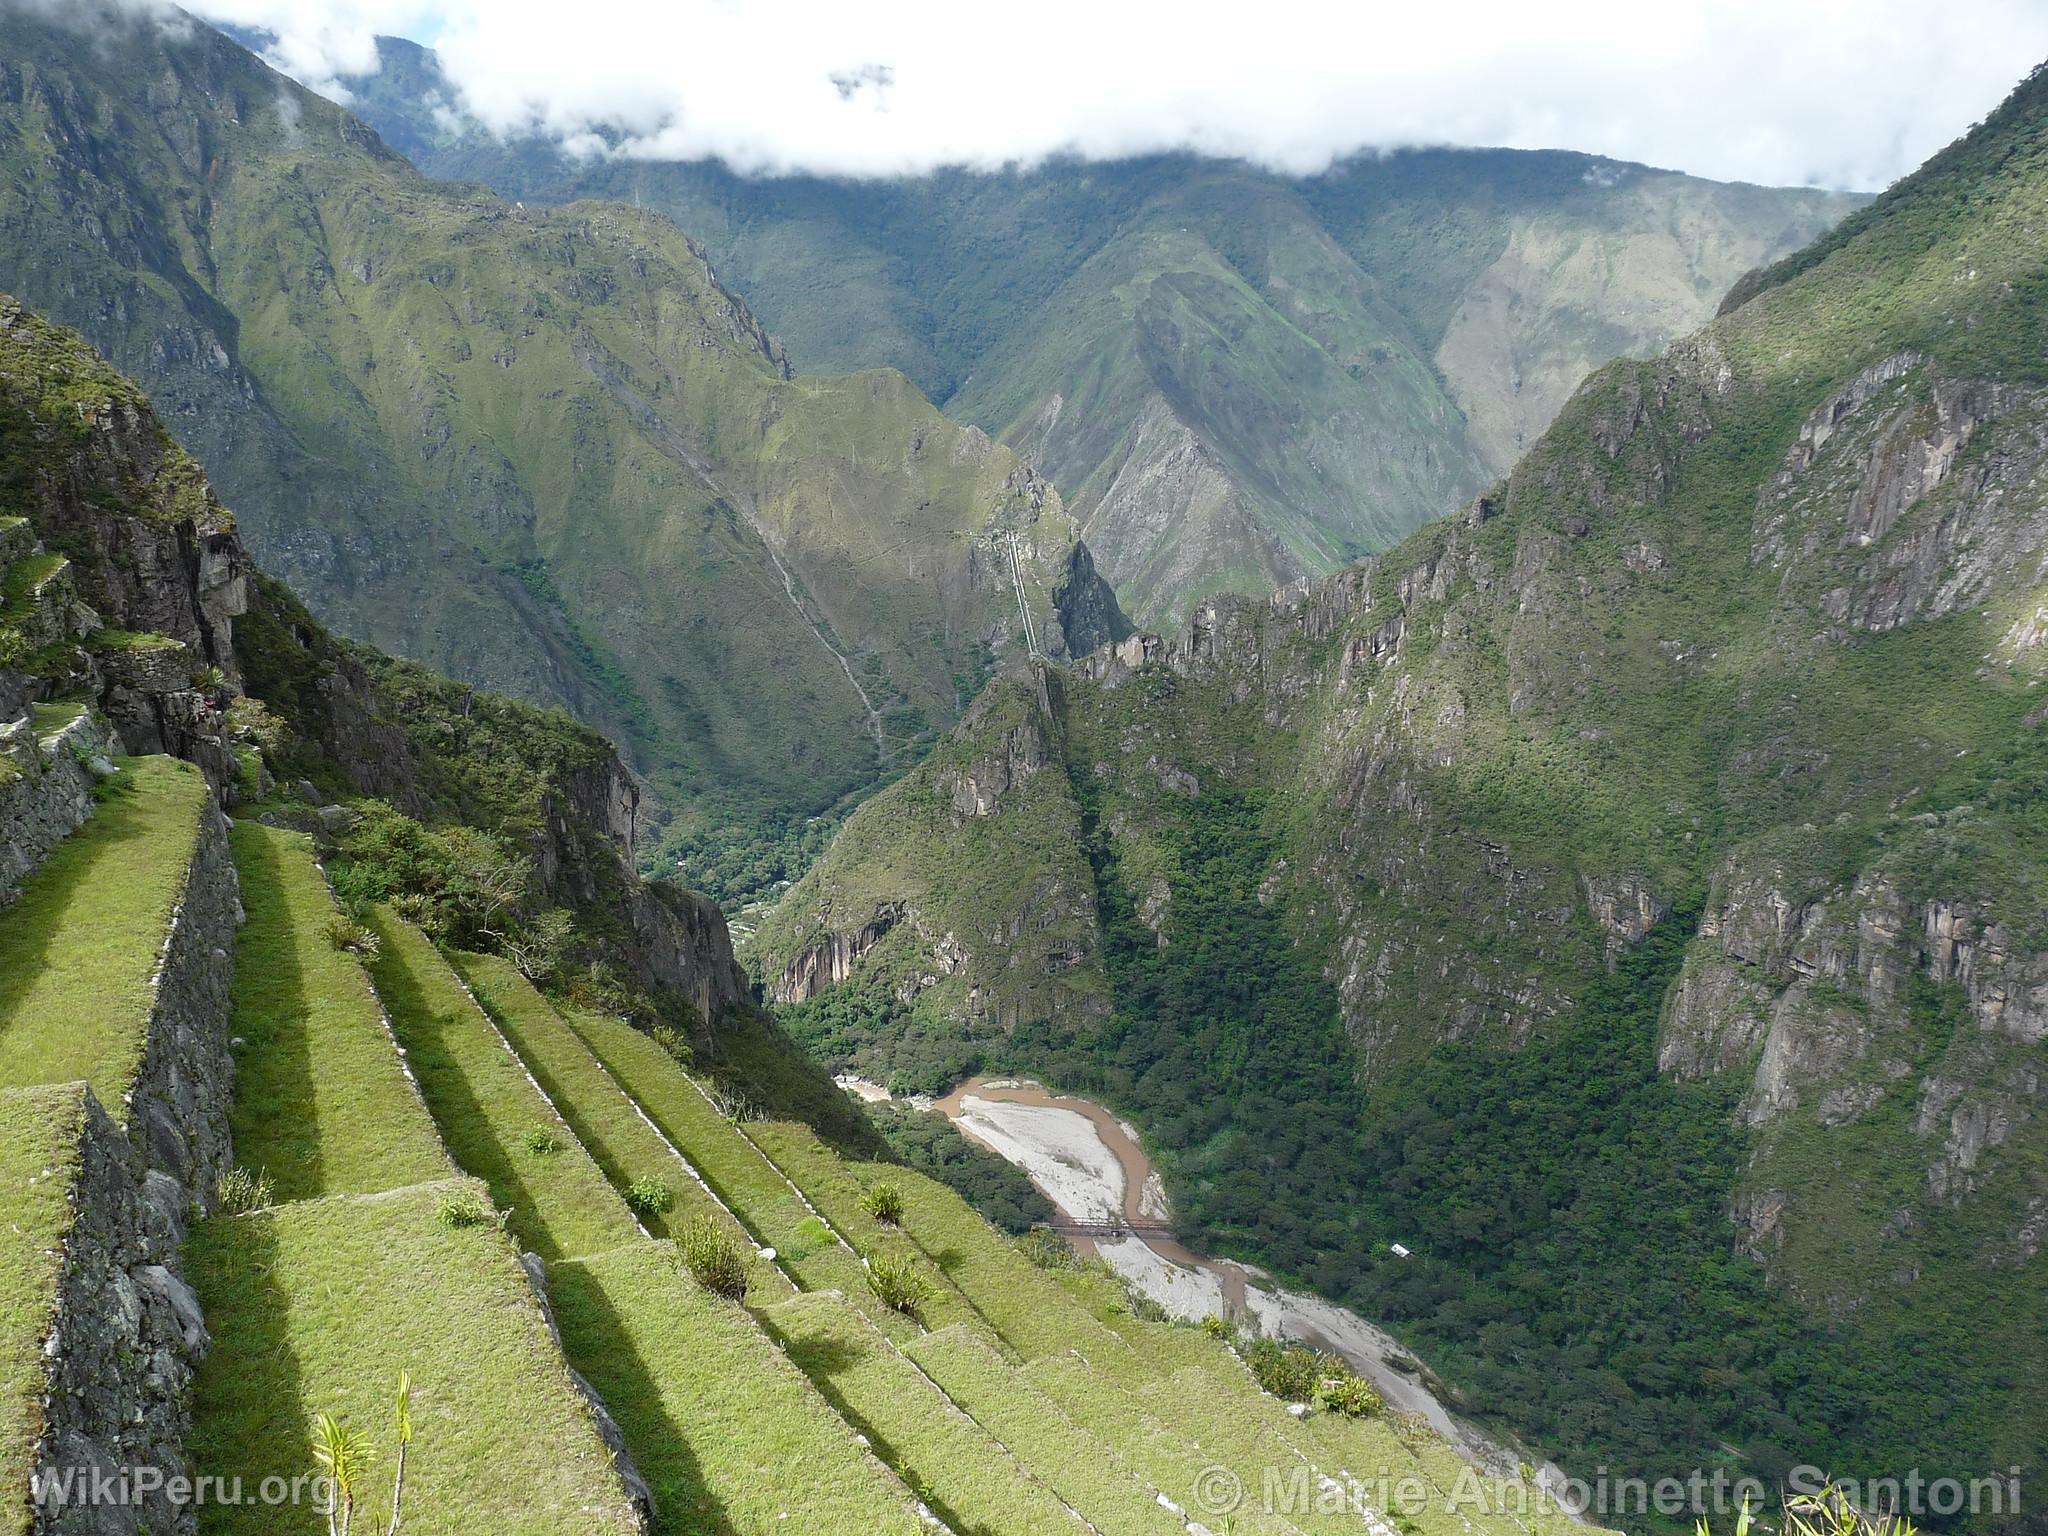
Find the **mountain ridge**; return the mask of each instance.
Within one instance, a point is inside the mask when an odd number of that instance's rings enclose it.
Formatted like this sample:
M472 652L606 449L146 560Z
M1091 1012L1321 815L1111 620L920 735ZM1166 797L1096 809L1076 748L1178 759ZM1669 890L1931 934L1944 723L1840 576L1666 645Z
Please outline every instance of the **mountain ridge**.
M537 211L419 175L359 120L269 71L238 45L195 23L175 33L115 9L59 20L16 9L6 13L4 157L15 169L0 209L0 279L84 331L141 377L238 506L252 546L337 624L465 677L574 710L617 736L654 788L668 857L685 854L699 882L766 883L805 822L892 773L1007 658L1069 650L1056 592L1113 630L1114 599L1095 591L1060 498L1005 449L939 415L899 373L797 377L743 303L719 284L700 247L658 214L595 202Z
M1615 361L1589 379L1502 484L1367 564L1268 596L1206 599L1175 633L1117 643L1040 686L999 683L922 770L865 806L758 930L752 961L793 1028L827 1063L918 1090L972 1071L1034 1072L1141 1123L1200 1239L1402 1323L1482 1412L1498 1413L1565 1459L1651 1467L1725 1443L1774 1468L1813 1461L1848 1476L2043 1463L2038 1360L2048 1123L2039 1112L2048 942L2038 804L2048 342L2037 219L2048 174L2048 78L2036 71L1999 110L1820 252L1656 359Z
M1804 244L1862 199L1809 191L1726 186L1593 156L1554 151L1424 150L1352 157L1321 177L1290 179L1231 162L1165 155L1124 162L1053 161L1034 169L859 182L796 176L753 182L713 164L565 159L542 141L505 142L467 126L430 50L387 37L382 72L348 80L361 111L425 166L540 203L596 194L663 208L705 240L718 266L806 367L847 368L880 361L900 367L948 411L1017 448L1054 481L1090 530L1097 562L1142 621L1170 623L1213 588L1256 592L1386 547L1426 518L1449 511L1504 471L1590 368L1616 354L1649 351L1709 318L1719 293L1748 270Z

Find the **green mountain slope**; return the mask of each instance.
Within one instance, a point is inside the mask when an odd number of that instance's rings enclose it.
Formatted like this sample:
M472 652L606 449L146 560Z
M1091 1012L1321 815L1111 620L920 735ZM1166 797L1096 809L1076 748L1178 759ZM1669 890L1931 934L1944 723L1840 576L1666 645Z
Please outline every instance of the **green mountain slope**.
M2048 74L2036 72L1993 117L1817 250L1750 286L1751 299L1654 359L1614 362L1586 382L1501 487L1374 561L1269 599L1213 599L1172 638L1135 637L1033 687L1001 683L926 765L865 807L758 933L755 963L820 1054L919 1086L972 1069L1028 1069L1105 1098L1143 1123L1204 1242L1268 1262L1410 1330L1483 1413L1499 1414L1567 1462L1659 1474L1718 1464L1774 1475L1803 1460L1849 1475L2039 1476L2048 1459L2048 1126L2038 1091L2048 1065L2048 847L2041 823L2048 530Z
M898 372L794 377L745 307L717 284L701 250L657 213L589 203L542 213L419 176L355 119L293 85L215 32L82 15L67 23L13 9L0 18L6 105L0 123L0 281L83 331L144 383L238 509L252 548L337 626L468 679L569 708L619 738L677 819L669 843L709 852L720 825L799 824L910 760L1008 654L1066 655L1070 622L1086 649L1118 624L1057 495L1007 450L939 415Z
M717 268L807 368L899 367L955 417L981 426L1023 453L1060 488L1129 610L1148 622L1175 621L1209 590L1262 591L1387 546L1506 471L1590 369L1619 354L1645 355L1701 323L1740 274L1803 246L1862 200L1830 193L1729 186L1576 154L1441 150L1359 158L1318 177L1294 181L1237 165L1177 156L875 182L736 178L717 165L565 160L542 143L503 143L432 115L454 101L430 51L386 38L383 71L351 82L363 114L423 165L538 203L601 196L662 209L703 240Z

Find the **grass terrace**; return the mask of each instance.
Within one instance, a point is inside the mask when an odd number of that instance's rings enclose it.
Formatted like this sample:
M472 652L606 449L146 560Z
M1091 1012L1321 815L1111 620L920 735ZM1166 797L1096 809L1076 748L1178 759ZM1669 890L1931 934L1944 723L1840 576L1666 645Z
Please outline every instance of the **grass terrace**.
M867 1435L875 1450L954 1530L1001 1532L1008 1536L1072 1536L1081 1526L1062 1500L971 1418L948 1401L893 1344L860 1314L833 1296L811 1294L766 1310L764 1320L782 1341L791 1359L812 1378L848 1422Z
M1198 1405L1185 1405L1189 1411L1162 1418L1096 1371L1077 1354L1049 1356L1020 1369L1020 1376L1062 1408L1073 1421L1105 1443L1116 1446L1135 1473L1182 1505L1190 1505L1205 1469L1225 1463L1251 1488L1259 1488L1264 1464L1285 1468L1293 1457L1279 1446L1263 1460L1240 1465L1202 1439L1204 1414L1195 1411ZM1250 1501L1238 1513L1238 1530L1248 1536L1293 1536L1300 1529L1282 1515L1262 1511Z
M668 1053L651 1038L620 1020L573 1010L564 1014L567 1023L618 1083L678 1147L763 1243L775 1247L782 1262L806 1289L841 1289L852 1295L866 1286L858 1258L835 1239L830 1228L810 1212L784 1175L710 1103Z
M666 1243L641 1243L599 1257L556 1264L549 1269L553 1303L569 1353L600 1393L628 1439L659 1506L658 1536L925 1536L906 1491L860 1443L803 1374L768 1340L745 1310L709 1295L679 1273L672 1248Z
M69 1192L79 1166L84 1113L84 1085L72 1084L0 1091L0 1489L25 1489L40 1431L44 1349L56 1304L61 1247L71 1223ZM30 1527L26 1500L0 1501L0 1536L18 1536Z
M87 705L82 702L48 702L31 705L32 726L37 738L46 738L59 732L77 721L85 712Z
M973 1306L953 1284L942 1264L920 1248L910 1230L881 1223L861 1205L865 1187L847 1164L822 1143L807 1124L777 1121L749 1123L745 1132L767 1157L801 1189L830 1223L863 1253L879 1247L906 1249L927 1261L921 1266L934 1291L920 1315L921 1322L932 1330L979 1317ZM893 1338L909 1333L885 1309L873 1308L875 1319ZM887 1170L889 1181L904 1184L917 1175L892 1167Z
M45 553L26 556L10 565L0 577L0 600L4 600L4 611L16 612L37 597L42 587L69 563L66 557L57 553Z
M521 1245L547 1259L602 1251L637 1239L640 1229L574 1132L554 1110L445 960L420 930L383 906L369 914L380 948L370 968L421 1090L453 1157L464 1170L484 1181ZM676 1195L678 1210L687 1203L681 1175L672 1169L661 1175ZM535 1132L552 1138L551 1150L528 1145Z
M97 813L58 846L22 884L20 897L0 924L0 1088L86 1080L117 1121L143 1054L158 958L195 852L209 793L197 769L166 757L123 759L120 774L103 787Z
M931 1261L966 1295L996 1333L1024 1360L1075 1347L1093 1358L1118 1344L1053 1278L1035 1266L953 1190L924 1175L886 1164L853 1165L849 1175L863 1184L888 1183L900 1191L905 1207L904 1229Z
M448 957L612 1185L621 1195L638 1179L655 1176L679 1190L683 1182L695 1184L696 1176L551 1004L511 963L500 957L458 952ZM703 1203L695 1200L665 1213L644 1213L641 1220L657 1236L672 1236ZM772 1267L763 1265L753 1273L753 1284L774 1286ZM723 1223L751 1247L755 1238L728 1216Z
M232 999L237 1075L232 1131L240 1165L269 1173L279 1201L388 1189L450 1176L454 1169L384 1024L380 1003L355 955L334 945L327 933L340 917L305 835L243 821L232 828L232 845L248 918L238 937Z
M910 1342L905 1351L942 1389L1100 1530L1135 1536L1182 1536L1183 1523L1157 1502L1161 1491L1187 1507L1189 1490L1156 1490L1114 1450L1083 1429L1045 1395L1024 1381L988 1340L968 1327L957 1325Z
M409 1452L403 1529L410 1536L623 1536L637 1527L587 1409L557 1353L523 1271L496 1225L454 1226L440 1218L443 1203L479 1186L452 1179L373 1195L337 1196L202 1222L187 1244L187 1261L213 1331L213 1348L199 1372L191 1461L198 1476L241 1476L249 1489L270 1475L288 1478L315 1473L307 1436L313 1415L326 1411L369 1437L376 1457L367 1477L368 1524L381 1529L391 1492L393 1394L400 1371L410 1372L416 1438ZM288 1536L325 1531L325 1519L309 1504L281 1507L212 1505L202 1511L206 1536Z

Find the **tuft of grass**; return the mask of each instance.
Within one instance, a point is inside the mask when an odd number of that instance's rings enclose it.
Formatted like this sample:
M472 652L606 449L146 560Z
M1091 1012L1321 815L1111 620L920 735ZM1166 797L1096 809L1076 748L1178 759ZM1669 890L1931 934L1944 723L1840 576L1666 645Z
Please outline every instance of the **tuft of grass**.
M633 1181L625 1191L624 1198L627 1205L636 1215L646 1218L665 1215L674 1208L675 1199L673 1191L668 1184L653 1176L644 1176Z
M686 1223L676 1239L679 1260L696 1282L708 1291L735 1302L745 1301L749 1283L747 1257L741 1246L726 1229L702 1215L693 1217Z
M867 1281L870 1291L890 1309L914 1319L920 1318L924 1309L934 1298L936 1291L917 1260L908 1254L877 1248L866 1255Z
M551 1128L537 1126L528 1129L521 1138L525 1150L535 1156L550 1156L562 1150L560 1140Z
M881 1183L868 1187L861 1200L862 1208L877 1221L890 1226L901 1226L904 1218L904 1206L901 1193L893 1184Z
M452 1229L466 1229L490 1224L496 1221L495 1214L484 1200L471 1189L443 1200L436 1214L442 1225Z
M353 954L362 959L373 959L378 953L379 941L375 931L343 914L338 914L328 922L323 931L328 944L334 949Z
M261 1169L236 1167L224 1171L217 1180L216 1195L218 1210L222 1215L240 1215L269 1206L275 1199L274 1184L269 1175Z
M1078 1256L1070 1245L1048 1227L1034 1227L1016 1241L1017 1248L1036 1268L1054 1271L1072 1270L1078 1266Z

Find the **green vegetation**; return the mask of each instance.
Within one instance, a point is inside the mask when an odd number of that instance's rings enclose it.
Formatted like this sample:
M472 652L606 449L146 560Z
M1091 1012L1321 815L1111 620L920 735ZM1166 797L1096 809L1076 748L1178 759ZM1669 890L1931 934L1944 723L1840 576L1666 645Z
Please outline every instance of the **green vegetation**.
M921 1527L901 1487L857 1442L799 1370L769 1343L746 1313L704 1290L680 1273L677 1258L662 1245L640 1243L603 1256L552 1265L549 1286L565 1340L623 1429L659 1506L658 1536L692 1536L707 1529L742 1536L784 1536L797 1530L827 1536L921 1536Z
M572 1010L566 1020L598 1061L691 1162L701 1176L762 1244L775 1248L780 1260L806 1288L834 1288L857 1293L863 1285L858 1258L815 1218L790 1183L749 1138L770 1128L752 1127L741 1135L655 1041L619 1020Z
M995 1440L930 1386L907 1357L857 1314L830 1297L805 1296L772 1307L762 1315L793 1361L809 1375L846 1420L867 1437L880 1457L954 1530L980 1529L1029 1536L1072 1531L1072 1518L1057 1497Z
M952 415L1030 450L1091 528L1091 545L1132 611L1156 624L1218 587L1259 592L1391 541L1499 475L1591 369L1617 354L1643 354L1704 322L1731 281L1818 235L1860 201L1840 194L1721 185L1576 154L1435 150L1353 158L1314 178L1291 178L1193 155L1060 163L995 174L949 172L892 183L738 177L717 163L567 162L541 142L511 142L425 114L447 92L431 53L387 42L385 71L357 82L360 112L424 166L538 205L598 196L663 209L694 235L804 369L900 368Z
M935 1297L935 1289L916 1259L905 1253L878 1248L865 1256L868 1288L872 1294L890 1309L913 1319L922 1320L923 1311Z
M198 1475L242 1477L252 1489L266 1476L290 1478L311 1472L306 1426L322 1411L345 1423L383 1420L401 1372L410 1372L418 1436L408 1455L404 1530L423 1533L627 1532L633 1528L612 1472L510 1248L490 1224L449 1223L439 1214L456 1201L483 1204L475 1187L443 1182L367 1196L338 1196L207 1221L195 1229L185 1255L215 1340L198 1378L192 1460ZM316 1531L322 1518L312 1504L274 1509L254 1502L206 1511L208 1533ZM380 1459L366 1470L361 1497L367 1507L388 1507L394 1462Z
M80 1160L80 1139L85 1123L84 1089L78 1084L0 1090L0 1265L0 1487L24 1489L41 1423L46 1340L55 1315L62 1239L71 1225L70 1191ZM27 1501L11 1497L0 1508L0 1533L21 1536L29 1529Z
M1141 1536L1178 1536L1182 1523L1158 1504L1155 1492L1115 1449L1076 1425L1064 1411L1016 1372L984 1337L963 1324L910 1341L904 1350L958 1404L1066 1501L1099 1529Z
M870 1186L862 1196L862 1208L879 1222L891 1226L901 1226L903 1219L903 1202L900 1192L891 1184L879 1183Z
M23 234L0 252L0 286L74 324L153 392L191 404L179 419L255 553L337 627L479 685L568 708L622 740L671 813L649 865L674 870L677 849L697 852L730 900L784 859L793 829L888 778L964 707L954 682L1019 626L1010 587L932 577L964 569L975 542L1015 523L1033 530L1021 549L1033 624L1057 636L1051 593L1065 573L1077 525L1023 476L1016 454L942 415L898 373L785 377L780 354L691 240L660 214L613 202L553 210L420 175L333 103L276 78L252 55L213 33L122 27L90 40L40 14L13 12L0 31L26 82L5 151L0 216ZM158 241L73 248L61 229L137 207L173 210ZM210 153L191 163L153 130L145 80L173 81ZM99 126L87 142L70 136L47 104L61 100ZM313 288L290 274L329 273Z
M530 1080L489 1019L466 994L452 969L420 932L386 908L376 908L370 919L382 942L371 971L410 1066L452 1156L465 1171L483 1181L522 1248L548 1258L602 1251L632 1239L637 1233L600 1170ZM561 1144L557 1154L538 1158L526 1153L524 1137L539 1124Z
M204 781L195 768L163 757L122 759L117 776L102 787L96 812L28 877L0 927L0 1085L11 1087L85 1080L118 1117L141 1062L158 958L195 853L208 798Z
M232 849L248 919L237 937L231 1027L236 1039L236 1090L231 1123L237 1157L269 1174L276 1200L295 1201L335 1194L381 1190L447 1177L451 1169L426 1108L407 1077L359 959L324 940L336 912L306 836L241 820L231 828Z
M218 1212L227 1215L246 1214L272 1204L275 1199L275 1183L264 1170L235 1167L222 1173L217 1182L216 1197Z
M726 1229L700 1215L690 1218L676 1238L678 1258L697 1284L714 1294L736 1302L745 1301L749 1286L747 1254Z
M674 1209L675 1197L673 1190L663 1181L651 1176L643 1176L629 1184L624 1195L625 1202L635 1215L647 1220L665 1216Z
M1004 1231L1020 1235L1052 1217L1052 1206L1021 1171L998 1154L966 1138L944 1115L890 1103L867 1105L867 1110L897 1160L954 1190L982 1216Z

